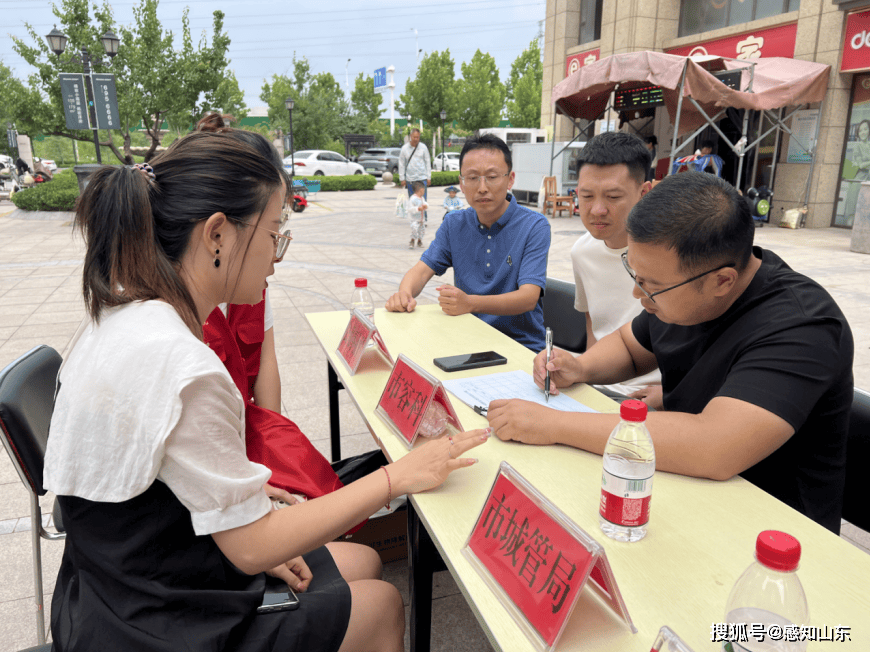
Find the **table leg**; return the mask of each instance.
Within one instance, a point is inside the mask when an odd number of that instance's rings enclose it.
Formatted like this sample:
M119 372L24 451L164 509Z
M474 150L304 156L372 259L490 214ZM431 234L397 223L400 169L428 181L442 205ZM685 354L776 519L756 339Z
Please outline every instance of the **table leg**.
M421 522L410 499L408 505L408 539L410 568L409 572L410 614L410 652L429 652L431 639L432 592L434 572L447 569L426 528Z
M331 364L327 361L328 373L328 384L330 427L331 451L332 461L335 462L341 459L340 426L338 391L344 388L337 376Z

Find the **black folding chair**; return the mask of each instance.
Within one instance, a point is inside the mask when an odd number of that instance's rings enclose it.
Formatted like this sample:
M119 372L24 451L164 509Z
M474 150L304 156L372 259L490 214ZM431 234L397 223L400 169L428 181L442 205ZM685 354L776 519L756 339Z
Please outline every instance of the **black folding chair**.
M34 348L10 364L0 372L0 427L3 443L22 481L30 492L31 522L35 599L37 610L37 633L39 646L45 646L45 634L41 549L40 538L55 540L64 538L57 502L54 508L56 533L47 532L43 526L39 497L47 493L43 485L43 466L50 422L53 409L57 375L62 361L61 356L51 347L43 345Z
M574 308L575 294L575 284L547 276L545 293L543 299L544 325L552 329L553 333L553 344L558 347L574 353L581 353L585 351L587 339L585 313L579 312Z
M867 488L864 464L870 454L870 393L855 387L850 416L849 431L847 443L846 480L842 518L865 531L870 532L870 507L868 507L868 497L870 493Z

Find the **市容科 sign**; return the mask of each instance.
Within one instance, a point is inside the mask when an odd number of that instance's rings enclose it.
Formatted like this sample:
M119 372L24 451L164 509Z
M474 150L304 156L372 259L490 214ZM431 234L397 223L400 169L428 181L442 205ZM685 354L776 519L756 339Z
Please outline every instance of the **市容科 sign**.
M84 75L72 73L60 73L59 77L61 89L61 97L64 110L67 128L72 130L91 129L90 124Z
M97 128L107 130L120 128L119 114L114 75L93 73L92 77Z

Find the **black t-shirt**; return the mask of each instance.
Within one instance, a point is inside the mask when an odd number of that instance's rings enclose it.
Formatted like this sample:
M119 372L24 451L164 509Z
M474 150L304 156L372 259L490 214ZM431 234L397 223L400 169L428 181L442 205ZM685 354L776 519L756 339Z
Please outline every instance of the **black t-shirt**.
M641 345L655 354L662 376L665 410L699 414L714 396L730 397L754 404L786 420L796 433L776 451L741 474L746 479L835 533L839 533L845 477L845 460L849 413L853 395L853 338L846 319L830 295L814 281L792 270L774 253L755 247L752 253L763 262L747 289L720 318L690 327L667 324L645 311L632 321L632 332Z

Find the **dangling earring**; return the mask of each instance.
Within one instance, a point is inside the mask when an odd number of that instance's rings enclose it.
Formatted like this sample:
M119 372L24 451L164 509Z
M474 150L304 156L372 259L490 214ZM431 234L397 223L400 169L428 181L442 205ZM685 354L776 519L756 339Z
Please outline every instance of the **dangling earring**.
M218 257L220 249L216 249L215 252L215 257L213 263L213 264L215 268L219 268L220 264L220 261Z

